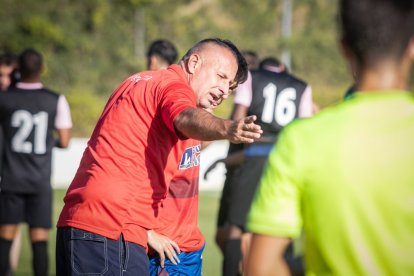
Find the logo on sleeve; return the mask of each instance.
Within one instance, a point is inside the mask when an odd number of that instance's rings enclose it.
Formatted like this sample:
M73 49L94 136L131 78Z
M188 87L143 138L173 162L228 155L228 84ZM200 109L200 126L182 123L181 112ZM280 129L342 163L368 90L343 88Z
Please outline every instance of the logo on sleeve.
M136 83L140 81L141 80L147 81L153 78L151 77L153 76L147 75L142 76L138 73L133 75L128 78L129 80Z
M200 162L200 159L201 145L197 145L197 146L190 147L185 150L182 156L181 161L179 166L179 170L185 170L190 168L194 166L199 166Z

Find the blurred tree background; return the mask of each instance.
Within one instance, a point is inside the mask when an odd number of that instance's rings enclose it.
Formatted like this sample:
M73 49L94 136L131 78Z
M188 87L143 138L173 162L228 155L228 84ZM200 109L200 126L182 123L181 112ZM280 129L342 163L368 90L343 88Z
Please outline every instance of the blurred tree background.
M279 57L284 46L290 48L292 59L291 72L310 83L313 88L315 101L323 107L339 100L352 82L347 66L341 57L337 41L337 24L336 14L337 0L293 0L292 19L292 35L290 39L281 39L281 24L283 1L270 0L89 0L0 0L0 52L9 51L17 53L28 47L33 47L44 55L46 67L43 80L47 86L66 95L71 106L74 123L74 136L89 136L106 100L119 83L132 73L146 68L145 51L153 39L164 38L169 39L177 45L180 56L197 41L209 37L217 37L230 39L242 50L255 50L262 58L270 55ZM216 111L217 116L227 117L231 107L230 100Z

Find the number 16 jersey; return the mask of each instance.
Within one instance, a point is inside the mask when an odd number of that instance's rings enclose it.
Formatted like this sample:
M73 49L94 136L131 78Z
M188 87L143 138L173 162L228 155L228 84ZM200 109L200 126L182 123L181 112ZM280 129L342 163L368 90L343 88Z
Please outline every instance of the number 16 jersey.
M249 108L248 115L257 115L257 123L260 124L264 132L262 137L277 137L281 129L290 122L299 117L309 117L311 113L305 115L301 110L305 106L312 108L311 96L307 98L305 93L310 87L304 82L285 72L278 73L266 70L259 70L257 71L252 71L252 91L256 91L252 95L251 103Z

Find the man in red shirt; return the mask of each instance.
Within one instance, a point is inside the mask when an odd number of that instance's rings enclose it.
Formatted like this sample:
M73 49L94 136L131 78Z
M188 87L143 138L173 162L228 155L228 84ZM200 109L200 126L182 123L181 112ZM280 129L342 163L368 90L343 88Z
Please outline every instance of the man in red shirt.
M254 124L255 116L251 116L235 121L219 119L211 114L211 110L218 106L238 83L245 81L247 74L246 62L236 47L230 41L218 39L206 39L198 43L189 50L178 65L172 65L165 70L143 72L132 75L117 88L108 101L84 152L79 168L65 196L65 203L58 222L57 245L57 275L76 275L80 273L118 273L121 269L124 275L148 275L147 243L156 250L164 250L158 239L148 239L148 231L165 225L161 218L167 217L168 208L163 207L172 180L178 175L182 181L177 188L179 196L195 196L194 185L198 180L200 140L207 141L222 139L228 139L234 143L251 143L260 137L262 131L258 125Z

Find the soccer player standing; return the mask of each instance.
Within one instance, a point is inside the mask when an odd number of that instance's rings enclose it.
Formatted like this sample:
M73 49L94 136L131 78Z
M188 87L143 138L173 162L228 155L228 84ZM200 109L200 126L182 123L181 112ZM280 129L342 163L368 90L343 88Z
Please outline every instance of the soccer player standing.
M14 87L5 92L0 94L0 122L4 136L0 192L0 275L5 275L9 269L9 251L20 222L28 222L33 254L33 262L34 275L39 276L47 275L48 263L47 243L49 230L51 226L52 212L51 163L52 149L55 145L64 148L69 144L72 123L66 98L44 87L40 80L43 67L42 55L33 49L26 49L19 57L19 67L21 79ZM58 134L58 139L54 137L54 132Z
M323 111L311 119L295 122L283 130L277 146L271 154L248 218L248 227L254 234L248 264L247 275L287 275L286 265L283 261L282 254L290 239L296 237L304 230L306 270L309 275L414 275L414 264L412 260L414 244L414 169L414 97L407 89L414 56L414 2L401 0L341 0L340 5L341 32L343 52L356 75L356 92L350 99Z
M241 116L254 115L258 118L257 122L261 127L263 131L261 139L247 146L244 151L244 159L239 169L232 179L232 192L230 196L229 212L228 217L229 227L224 250L223 275L238 275L242 256L241 248L245 248L244 253L248 252L249 237L245 228L247 214L269 153L278 137L279 133L287 124L300 117L308 117L312 115L312 93L311 88L307 83L288 73L284 65L275 58L269 57L260 61L259 70L251 70L251 76L245 83L238 87L238 91L234 100L236 104L235 113ZM240 242L244 235L244 243Z

